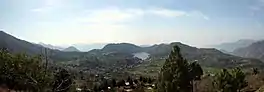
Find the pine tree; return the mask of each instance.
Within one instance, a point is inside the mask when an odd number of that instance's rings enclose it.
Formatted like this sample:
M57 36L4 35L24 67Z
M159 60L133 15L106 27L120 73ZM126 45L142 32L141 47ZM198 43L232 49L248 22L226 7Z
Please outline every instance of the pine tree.
M201 67L198 62L193 62L192 64L191 62L189 69L190 67L189 73L190 71L190 76L191 76L193 80L200 80L202 75L203 75L203 71Z
M233 82L233 89L239 92L240 92L240 90L247 86L247 83L245 79L246 76L245 75L240 68L234 68L236 69L232 69L231 73L233 80L232 84Z
M186 59L184 59L180 53L180 49L178 46L174 46L174 47L169 56L166 60L162 68L161 69L161 73L160 71L159 78L157 87L158 92L190 92L191 86L190 82L192 79L189 75L189 65Z
M253 74L255 75L259 74L259 69L257 68L253 68Z
M224 69L219 73L216 75L216 78L214 82L215 86L218 90L218 91L223 92L238 92L236 91L240 92L241 89L247 86L247 83L245 79L245 75L241 70L240 68L234 68L236 69L232 69L231 72L229 72L225 69Z
M193 82L191 82L193 87L191 88L193 88L193 92L195 92L196 87L195 83L197 80L201 80L201 76L203 75L203 71L201 67L198 62L194 62L190 64L189 69L189 76L191 77L192 81Z
M232 82L231 84L232 80L232 77L230 73L225 69L224 68L221 72L216 75L216 80L215 78L214 84L215 88L219 90L217 91L224 92L232 92L231 88L232 86Z

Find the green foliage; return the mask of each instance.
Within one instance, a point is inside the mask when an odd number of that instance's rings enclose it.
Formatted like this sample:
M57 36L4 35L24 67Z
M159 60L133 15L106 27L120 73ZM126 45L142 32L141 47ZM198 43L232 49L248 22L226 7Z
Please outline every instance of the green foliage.
M232 76L226 69L223 69L221 72L216 75L216 78L214 82L215 87L221 92L233 92L232 87L232 79L233 81Z
M64 69L62 69L57 73L56 74L54 80L53 88L53 92L68 92L73 85L73 82L72 77L68 71Z
M246 75L244 74L240 68L234 68L236 69L232 69L231 73L233 80L233 84L234 88L232 89L235 89L239 91L248 85L245 79Z
M199 62L193 62L192 64L191 62L189 69L190 67L189 71L190 75L191 76L193 80L201 80L201 76L203 75L203 71L201 67L198 63Z
M184 59L180 53L180 48L177 46L175 46L171 52L171 53L166 61L163 66L160 73L158 81L157 88L158 92L190 92L192 87L191 82L192 80L199 79L199 78L203 73L203 72L199 64L195 62L196 63L189 64L186 59Z
M257 68L253 68L253 73L254 75L259 74L259 69Z
M24 54L11 54L6 50L0 50L0 73L1 75L0 76L1 84L7 84L10 89L21 90L41 91L47 90L49 86L51 83L52 76L51 72L47 71L45 71L45 69L43 66L40 56L34 57L29 56Z
M240 68L237 68L233 69L229 72L228 70L224 69L219 73L217 74L215 79L214 82L215 87L219 90L217 91L224 92L235 92L239 91L243 88L247 86L247 83L245 79L245 75L241 70Z

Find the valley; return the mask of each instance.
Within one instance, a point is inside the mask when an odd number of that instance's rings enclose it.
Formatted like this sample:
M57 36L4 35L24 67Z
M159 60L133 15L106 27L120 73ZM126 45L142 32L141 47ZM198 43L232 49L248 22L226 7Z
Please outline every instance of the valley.
M221 69L229 69L231 70L237 67L241 68L245 71L249 71L253 68L259 69L261 72L264 68L264 63L261 58L256 58L253 56L233 55L222 52L214 48L198 48L187 45L180 42L174 42L167 44L158 44L150 46L146 46L142 47L129 43L113 43L105 45L102 49L94 49L87 52L80 52L76 47L71 47L64 49L53 49L36 44L31 43L24 40L21 40L13 36L1 31L0 34L1 39L0 42L0 47L4 49L13 54L24 53L30 56L40 55L43 63L46 63L49 70L65 69L69 72L71 76L74 76L75 85L79 87L85 85L88 87L93 87L98 84L102 85L102 81L107 80L115 79L122 80L126 80L126 78L133 78L137 79L143 77L153 81L149 83L151 83L158 78L162 68L166 62L174 46L178 46L181 50L180 54L190 63L197 62L202 68L205 74L203 75L214 75L221 71ZM252 47L250 44L247 48ZM242 54L246 52L238 52ZM253 43L252 46L257 45ZM93 83L88 85L87 83ZM148 83L143 85L149 85Z

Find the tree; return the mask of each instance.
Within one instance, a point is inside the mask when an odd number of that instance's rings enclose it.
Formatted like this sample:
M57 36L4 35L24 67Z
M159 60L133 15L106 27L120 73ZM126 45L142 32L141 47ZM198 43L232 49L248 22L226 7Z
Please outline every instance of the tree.
M217 91L224 92L236 92L232 90L232 79L233 81L232 76L226 69L223 69L221 72L216 75L216 79L214 81L214 86L219 90Z
M147 83L148 81L146 77L143 77L143 83Z
M259 74L259 69L257 68L253 68L253 74L255 75Z
M117 85L118 87L125 86L125 80L121 80L117 82Z
M201 76L203 75L203 71L201 67L198 62L195 62L191 63L189 67L190 69L189 70L189 74L191 78L193 81L191 82L193 86L193 90L194 92L196 88L195 84L195 81L200 80L201 80Z
M100 88L104 90L108 90L108 87L110 87L110 85L107 79L104 79L103 78L102 83L100 87Z
M189 69L190 67L189 73L190 71L190 75L193 80L201 80L201 76L203 75L203 71L201 67L198 62L193 62L192 64L191 62Z
M49 89L49 86L51 83L50 79L51 81L52 76L51 72L47 70L47 73L44 66L43 65L42 60L40 56L34 56L36 57L29 56L25 54L12 54L8 52L8 50L3 49L5 50L0 50L0 63L1 61L0 68L0 80L2 80L3 84L7 85L9 89L22 90L31 91L35 91L37 92ZM46 75L45 73L46 71Z
M143 81L143 77L141 75L139 79L140 81L141 83Z
M116 87L117 84L115 79L112 79L111 82L111 87Z
M247 83L245 79L246 76L245 75L240 68L234 68L236 69L232 69L231 73L233 80L232 84L233 82L233 89L240 92L240 90L247 86Z
M216 75L216 78L214 82L215 86L218 90L218 91L223 92L238 92L236 91L240 92L241 89L247 86L247 83L245 79L245 75L241 70L240 68L234 68L236 69L232 69L231 72L229 72L225 69L224 69L219 73Z
M53 86L53 92L65 92L69 91L72 86L73 86L73 82L72 77L69 72L65 69L60 69L62 70L58 70L60 71L56 73Z
M129 82L129 85L132 86L133 86L133 79L129 76L128 75L127 82Z
M190 92L191 86L190 81L191 83L192 79L189 75L189 65L186 59L184 59L180 53L180 49L178 46L174 46L172 51L171 52L169 56L166 60L163 66L159 75L157 87L158 92Z
M151 84L153 81L149 76L147 79L149 84Z

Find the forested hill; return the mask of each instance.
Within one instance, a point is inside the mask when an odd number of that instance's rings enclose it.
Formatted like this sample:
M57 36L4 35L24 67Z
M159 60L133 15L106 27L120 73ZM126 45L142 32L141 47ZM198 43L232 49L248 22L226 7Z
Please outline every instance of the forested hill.
M47 48L40 45L31 43L27 41L19 39L13 36L2 31L0 31L0 48L4 48L13 53L23 53L31 55L43 55L45 50L47 51L48 56L55 60L67 60L72 59L86 53L76 52L64 52L57 50Z
M155 45L150 47L146 47L145 50L147 52L154 58L167 58L173 46L177 45L180 47L182 55L189 61L197 61L203 66L214 67L223 68L227 68L241 66L250 68L250 67L254 66L258 67L262 67L264 63L257 59L244 58L227 54L223 53L220 51L216 49L212 48L199 48L193 47L183 44L179 42L174 42L176 43L165 44Z

